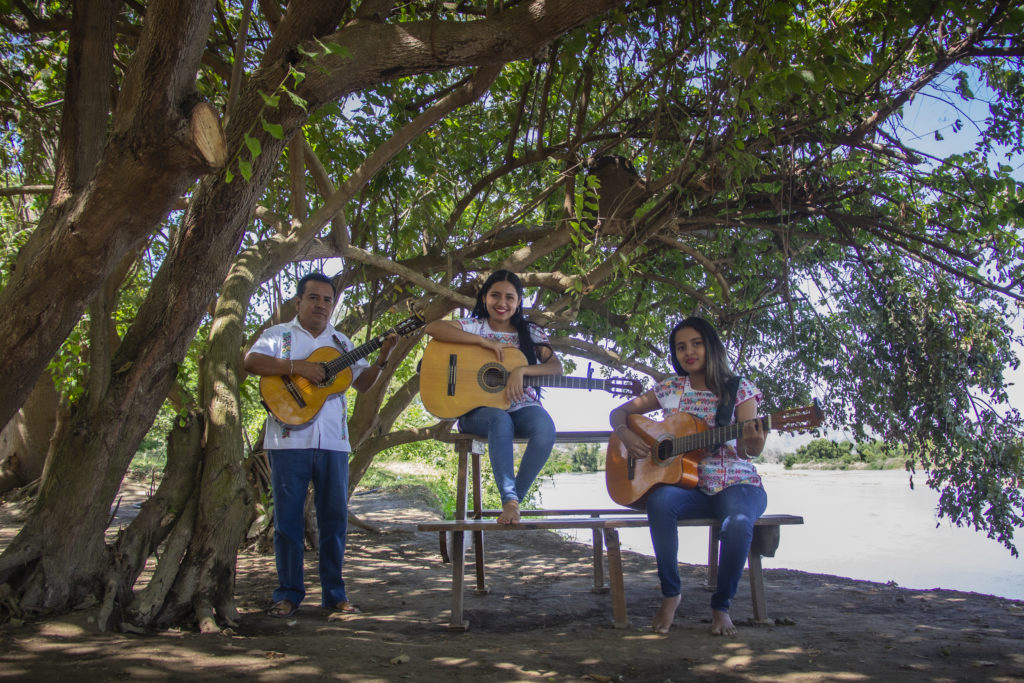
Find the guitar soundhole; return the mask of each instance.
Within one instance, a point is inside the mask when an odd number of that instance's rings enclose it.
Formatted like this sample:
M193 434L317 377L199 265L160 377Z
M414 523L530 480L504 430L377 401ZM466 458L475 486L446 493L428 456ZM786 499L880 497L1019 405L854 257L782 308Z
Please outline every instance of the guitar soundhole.
M497 393L505 389L507 378L507 374L503 366L497 363L489 363L482 366L478 373L478 383L481 389L489 393Z
M672 451L673 447L671 440L663 440L658 443L657 450L657 459L659 463L663 463L669 460L674 456Z

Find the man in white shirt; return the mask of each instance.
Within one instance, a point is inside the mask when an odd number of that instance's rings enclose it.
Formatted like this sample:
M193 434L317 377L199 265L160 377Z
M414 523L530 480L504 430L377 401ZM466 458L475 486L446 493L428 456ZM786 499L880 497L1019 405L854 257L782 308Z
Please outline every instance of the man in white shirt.
M279 584L272 597L274 604L268 613L275 617L288 617L295 613L305 595L303 576L304 526L304 505L309 482L313 483L319 538L319 562L323 607L342 612L359 611L348 599L342 574L347 528L348 458L350 450L345 392L339 392L328 397L318 414L309 422L298 426L286 424L268 414L264 444L271 464L275 527L275 553ZM314 383L323 382L326 373L322 364L304 360L317 348L328 346L344 353L353 349L352 341L329 325L336 295L333 282L321 273L315 272L302 277L297 286L298 310L295 320L266 329L242 361L244 369L254 375L298 375ZM398 335L391 334L383 341L376 365L360 359L351 365L352 387L362 392L372 386L387 362Z

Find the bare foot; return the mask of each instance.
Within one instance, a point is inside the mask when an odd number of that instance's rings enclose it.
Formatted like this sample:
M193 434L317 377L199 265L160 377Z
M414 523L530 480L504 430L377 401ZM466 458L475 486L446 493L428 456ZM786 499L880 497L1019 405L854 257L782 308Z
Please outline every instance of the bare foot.
M660 607L652 622L652 627L655 632L661 634L667 634L673 623L675 613L681 601L681 595L670 597L664 597Z
M518 501L514 500L509 500L504 503L502 507L502 512L498 517L496 521L500 524L518 524L520 521L520 510Z
M731 620L729 613L717 610L712 610L712 618L711 633L714 635L721 635L732 636L737 633L737 629Z

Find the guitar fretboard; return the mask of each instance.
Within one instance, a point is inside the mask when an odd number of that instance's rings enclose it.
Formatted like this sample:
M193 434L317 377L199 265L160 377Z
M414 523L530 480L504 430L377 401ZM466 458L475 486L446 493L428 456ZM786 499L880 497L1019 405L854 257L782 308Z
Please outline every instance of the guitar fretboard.
M708 449L714 446L737 438L742 435L744 425L755 420L751 420L715 428L681 437L671 439L671 456L696 450ZM771 415L755 419L761 419L765 433L771 430Z
M380 349L388 335L393 334L404 336L423 325L424 321L417 316L406 320L401 323L362 345L342 354L328 362L324 363L328 380L335 375L376 350ZM341 344L335 335L335 344Z
M524 386L559 388L584 389L594 389L610 391L611 389L609 380L580 377L557 375L540 375L536 376L524 376L523 381Z
M325 366L329 377L333 376L365 357L374 351L381 348L386 337L389 332L374 339L325 363Z

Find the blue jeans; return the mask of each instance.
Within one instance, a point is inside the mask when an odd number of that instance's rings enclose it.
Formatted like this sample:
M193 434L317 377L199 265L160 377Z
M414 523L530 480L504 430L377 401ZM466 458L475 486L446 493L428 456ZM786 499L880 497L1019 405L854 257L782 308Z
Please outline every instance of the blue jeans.
M304 533L304 508L309 482L314 484L314 501L319 534L319 565L323 607L332 606L347 599L342 574L347 528L348 452L314 449L274 449L267 451L271 465L275 531L274 544L279 585L272 595L273 602L287 600L298 607L305 595L303 575Z
M491 407L476 408L459 419L459 428L462 432L488 436L488 452L495 481L503 504L511 500L522 501L549 457L555 441L555 428L552 418L541 406L534 405L521 408L511 412ZM513 441L515 437L529 439L517 474L514 465Z
M721 523L720 548L716 590L711 599L711 609L727 612L735 594L750 550L754 524L766 509L767 497L765 490L759 486L741 484L728 487L714 495L709 495L698 489L684 489L676 486L664 485L656 487L647 498L646 508L663 597L673 597L682 593L678 565L678 521L683 519L716 517Z

